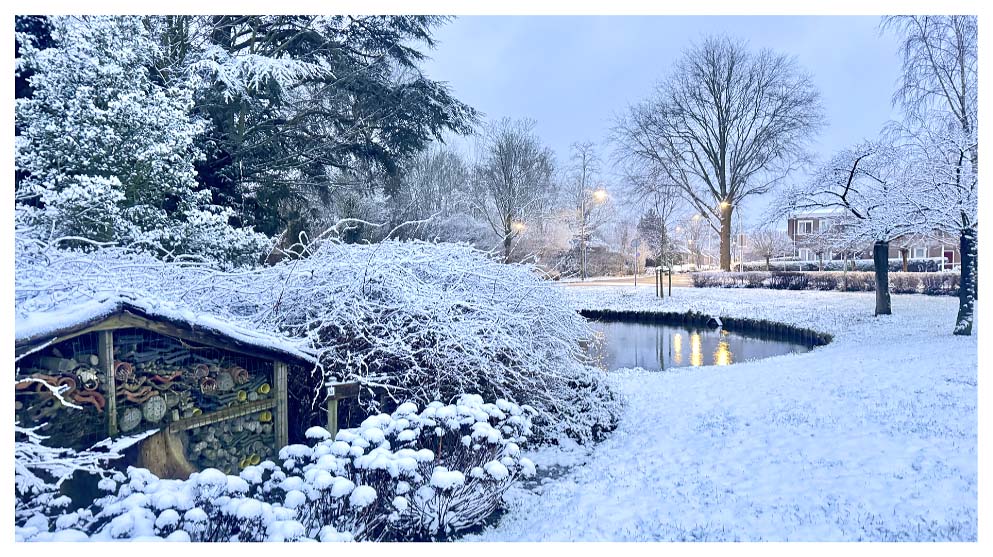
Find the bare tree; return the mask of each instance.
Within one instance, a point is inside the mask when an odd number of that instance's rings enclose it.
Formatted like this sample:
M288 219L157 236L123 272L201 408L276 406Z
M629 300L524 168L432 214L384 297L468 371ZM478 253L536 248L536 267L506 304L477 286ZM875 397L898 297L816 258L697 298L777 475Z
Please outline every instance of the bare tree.
M755 53L748 50L745 43L724 37L711 37L687 50L668 79L659 86L653 98L633 107L615 128L615 134L627 155L650 163L678 187L720 236L720 261L722 269L729 271L732 218L733 211L747 197L766 193L804 159L804 147L823 123L820 97L809 76L802 72L792 58L766 50Z
M705 259L711 259L713 255L713 237L716 233L700 214L694 214L678 221L674 231L674 249L687 253L697 269L703 267Z
M638 207L643 213L642 220L651 214L650 220L657 221L649 228L643 228L639 226L640 234L644 241L663 250L656 255L657 264L661 265L663 260L671 263L673 259L674 238L670 238L675 223L683 214L685 207L679 186L674 183L656 166L639 159L625 158L621 151L620 169L624 182L628 188L628 195L632 204ZM659 237L654 239L645 236L649 229L655 230Z
M385 200L394 237L415 238L456 242L463 241L481 245L490 239L490 231L476 207L476 194L471 174L471 169L464 156L451 148L435 146L413 157L402 169L399 188Z
M482 199L478 207L493 230L502 240L505 260L509 262L513 240L523 232L530 218L541 216L548 206L553 192L552 176L554 165L552 153L533 132L535 123L530 120L512 121L506 117L489 128L484 137L484 149L483 160L476 170Z
M971 336L978 282L976 278L978 255L978 43L977 20L976 16L894 16L883 18L882 27L900 36L903 61L903 79L893 101L903 107L905 115L904 133L913 137L920 158L925 160L922 186L933 193L936 203L929 212L939 228L958 233L960 239L961 273L959 307L954 334Z
M587 246L592 236L611 218L613 211L606 191L603 186L603 177L601 173L601 161L593 142L572 143L570 163L565 172L562 191L565 204L569 207L571 214L570 223L574 236L578 240L580 276L583 280L587 277Z
M808 182L791 186L781 196L777 210L781 216L817 209L832 208L837 210L837 217L833 219L834 230L830 234L844 237L849 245L872 243L876 285L876 315L891 313L888 279L889 242L896 237L907 234L920 234L928 229L927 217L919 193L913 186L913 172L906 160L906 148L881 142L868 141L854 147L842 150L816 170Z
M649 209L638 221L637 229L639 237L654 261L656 268L672 264L674 251L672 243L673 237L665 232L665 224L660 215L653 209Z
M783 231L766 228L760 228L753 231L749 234L749 240L748 253L754 257L759 257L765 259L766 265L766 271L771 270L771 258L785 255L791 252L792 248L792 243L788 235Z

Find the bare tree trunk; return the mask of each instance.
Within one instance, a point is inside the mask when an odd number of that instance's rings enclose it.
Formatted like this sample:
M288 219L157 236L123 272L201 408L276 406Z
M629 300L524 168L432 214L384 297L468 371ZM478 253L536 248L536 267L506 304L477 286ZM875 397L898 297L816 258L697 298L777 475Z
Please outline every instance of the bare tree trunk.
M731 263L730 245L731 235L731 228L732 220L731 218L733 207L729 206L722 209L720 222L721 226L720 235L720 266L723 271L730 271Z
M507 231L504 237L503 242L505 257L505 262L508 263L510 262L511 245L512 242L511 231Z
M971 336L974 313L978 282L976 273L978 260L977 239L977 232L975 228L963 230L960 235L961 275L959 289L959 306L954 333L956 335Z
M875 274L876 305L875 310L875 315L888 315L892 313L888 279L888 265L889 241L875 241L873 248L873 254Z
M767 272L770 271L771 271L771 265L770 261L771 257L770 255L766 255L765 260L766 258L766 268Z
M902 272L908 272L908 257L909 249L903 247L900 251L902 259Z

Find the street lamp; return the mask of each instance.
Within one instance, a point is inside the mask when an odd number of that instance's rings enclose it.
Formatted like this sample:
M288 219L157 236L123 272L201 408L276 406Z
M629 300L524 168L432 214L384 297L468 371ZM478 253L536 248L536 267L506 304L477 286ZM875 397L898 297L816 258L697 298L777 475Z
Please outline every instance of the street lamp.
M588 213L592 208L587 209L587 193L591 196L594 203L599 204L607 200L608 195L606 191L602 186L593 191L584 190L580 198L581 203L580 210L581 214L580 247L580 254L581 280L585 280L587 276L586 271L587 258L586 247L586 224Z
M524 222L520 221L514 221L511 225L511 230L519 234L526 230L526 226Z

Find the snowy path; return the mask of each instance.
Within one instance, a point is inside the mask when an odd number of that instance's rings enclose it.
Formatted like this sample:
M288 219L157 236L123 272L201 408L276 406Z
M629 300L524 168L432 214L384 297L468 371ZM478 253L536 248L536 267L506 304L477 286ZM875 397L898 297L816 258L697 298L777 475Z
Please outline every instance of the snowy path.
M519 488L508 495L510 510L497 525L470 540L614 540L976 540L977 530L977 340L951 336L956 299L894 295L894 316L872 318L872 295L752 290L684 289L679 297L665 299L665 311L702 310L712 314L772 318L835 334L835 342L806 354L785 356L724 368L689 368L663 373L632 370L612 374L629 403L619 428L590 454L550 449L534 456L538 464L576 463L569 472L530 490ZM627 294L618 289L569 289L579 308L607 307L637 309L661 306L649 293Z

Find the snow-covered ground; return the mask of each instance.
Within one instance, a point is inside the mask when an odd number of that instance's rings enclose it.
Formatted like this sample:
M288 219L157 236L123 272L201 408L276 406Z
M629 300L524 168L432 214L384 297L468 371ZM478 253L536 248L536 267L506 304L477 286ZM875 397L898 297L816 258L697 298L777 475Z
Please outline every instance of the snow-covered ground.
M977 540L977 338L951 335L958 300L950 297L893 296L893 316L872 317L873 294L766 290L684 289L660 302L649 289L593 287L568 290L577 309L656 309L775 320L834 334L834 342L810 352L724 367L678 368L673 372L613 371L611 379L628 400L619 428L590 451L565 448L546 449L531 456L541 468L553 472L541 485L519 487L508 494L509 511L495 526L465 539L478 541L709 540Z

